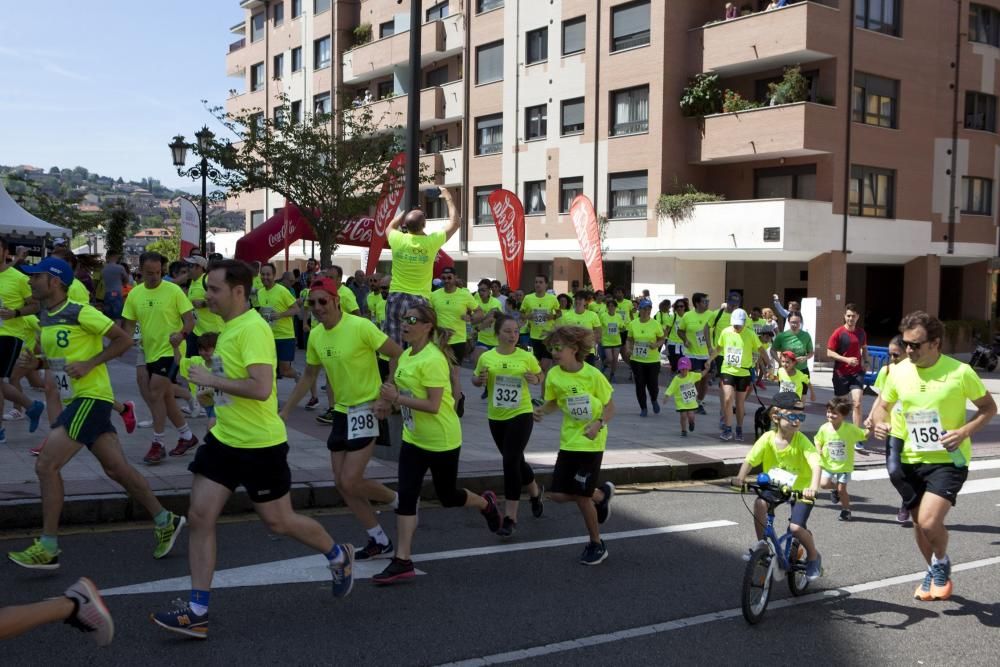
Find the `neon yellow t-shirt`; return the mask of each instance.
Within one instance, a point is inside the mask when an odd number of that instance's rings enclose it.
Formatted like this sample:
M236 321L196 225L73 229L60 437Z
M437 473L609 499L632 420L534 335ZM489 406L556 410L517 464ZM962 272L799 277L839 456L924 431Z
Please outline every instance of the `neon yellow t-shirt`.
M582 313L577 313L575 310L563 311L558 326L578 326L592 331L598 329L598 336L602 327L599 315L591 310L586 310ZM592 346L588 353L593 354L597 348Z
M360 314L360 309L355 295L351 289L345 285L342 284L338 286L338 294L340 301L340 308L342 312L349 314L354 314L356 310Z
M381 302L384 302L380 292L371 292L367 295L366 300L369 316L371 320L377 323L380 323L378 319L378 311Z
M530 338L534 340L542 340L555 327L554 318L558 315L560 308L558 300L554 295L547 293L539 298L534 292L525 296L521 306L521 311L530 322L529 333Z
M906 429L905 421L902 415L902 407L901 403L897 401L890 414L891 434L904 433ZM884 393L884 389L888 378L888 369L894 364L884 364L880 369L872 386L876 389L880 396Z
M180 375L185 378L189 378L190 374L190 369L194 366L199 366L206 367L205 360L199 355L194 357L186 357L181 359L179 365ZM199 386L189 381L188 384L190 392L196 397L203 392L210 391L213 395L213 400L217 399L222 400L223 395L220 390Z
M392 253L392 268L391 291L416 295L429 299L433 280L433 266L437 253L447 240L444 230L424 235L417 235L394 230L388 234L388 243Z
M30 298L31 294L28 276L14 267L8 267L0 272L0 307L13 311L23 307L26 299ZM19 338L26 343L34 339L23 317L4 320L0 320L0 336L10 336Z
M833 473L846 473L854 471L855 457L855 443L867 441L866 431L846 420L835 430L830 422L824 423L814 437L815 446L821 457L821 464L824 470Z
M718 347L723 357L721 372L728 375L740 377L750 376L750 370L753 366L754 355L761 347L760 340L751 328L744 326L740 332L736 331L734 327L727 326L718 337Z
M653 318L644 323L637 318L630 321L627 325L628 336L632 341L632 352L630 360L642 363L660 363L659 351L656 342L664 337L663 327Z
M82 304L90 304L90 292L82 282L78 279L74 278L67 291L67 297L69 301Z
M428 451L449 451L461 446L462 436L461 426L455 410L450 380L450 366L443 352L434 343L429 343L415 356L411 348L406 349L399 359L394 377L395 383L402 394L421 399L427 399L429 388L442 388L443 394L438 412L434 414L401 406L403 421L403 440Z
M685 343L689 358L708 359L708 340L705 335L705 327L709 325L716 315L715 311L706 310L702 313L698 313L694 310L690 310L677 322L677 330L685 332L689 343Z
M726 311L725 306L712 313L710 321L712 339L717 341L719 337L731 324L731 313ZM717 343L716 348L720 347Z
M258 298L258 294L264 287L263 282L259 275L253 277L250 298L250 303L252 307L257 308L259 305Z
M623 313L623 316L628 320L635 319L637 316L635 312L635 305L633 301L629 299L623 299L618 302L616 310Z
M805 435L797 431L789 444L782 449L778 449L773 442L777 433L774 429L761 436L754 444L744 460L754 467L760 465L765 473L777 468L796 476L792 489L800 491L810 487L813 471L821 466L820 456L813 445Z
M570 451L602 452L606 448L607 428L601 428L593 440L586 437L585 430L588 424L602 417L604 407L612 398L613 388L601 371L586 362L579 371L573 372L564 371L560 366L554 366L546 376L544 394L545 401L556 401L563 414L560 432L560 449Z
M613 315L607 312L606 310L598 314L602 326L601 335L601 345L605 347L617 347L621 346L621 335L626 329L626 319L617 308Z
M495 311L501 315L503 312L503 307L499 300L492 296L484 303L480 297L477 295L473 297L475 306L481 308L484 314L488 315L490 312ZM497 343L497 335L494 330L492 322L488 325L484 322L477 336L477 342L490 346L495 346Z
M777 374L779 385L779 392L786 392L791 391L796 393L799 398L803 397L804 390L810 381L810 377L800 371L796 368L793 375L789 375L783 367L778 370Z
M264 287L258 290L257 298L261 315L269 324L274 340L295 339L293 317L287 317L272 320L268 318L286 311L292 307L297 301L288 289L279 283L275 283L270 289Z
M113 327L113 322L91 305L67 301L57 312L41 311L39 319L41 326L41 347L63 403L67 404L77 398L88 398L114 402L114 396L106 364L99 364L83 377L75 379L66 374L64 368L68 362L87 361L100 354L104 350L103 337Z
M484 370L488 370L488 418L492 420L507 420L519 415L532 412L533 408L527 382L524 378L524 373L540 374L541 370L539 363L532 353L516 347L511 354L502 354L496 349L485 351L478 360L473 374L478 375Z
M463 343L467 341L467 332L465 316L477 307L477 301L469 291L462 289L457 289L450 293L443 289L433 291L430 297L430 303L437 316L438 326L450 330L449 344Z
M175 284L163 281L155 288L151 289L140 283L130 291L124 305L123 318L139 322L142 332L142 343L144 355L147 362L153 362L161 358L174 356L174 350L169 341L171 335L181 331L183 327L182 315L194 309L185 293Z
M196 319L194 333L198 335L209 332L213 332L217 333L221 332L224 326L224 322L221 316L211 312L207 305L195 309L195 315ZM191 282L188 291L188 298L192 303L195 301L204 301L206 292L205 275Z
M275 370L277 363L275 346L268 326L256 311L250 310L227 322L219 336L213 359L213 373L232 379L245 379L249 377L248 367L254 365L268 365L271 369L271 392L264 401L225 394L224 401L216 403L217 422L210 432L223 444L236 448L256 449L278 445L287 442L286 426L278 415ZM143 326L144 340L147 332Z
M983 382L970 366L943 354L934 365L928 368L919 368L907 359L895 365L886 383L883 398L888 403L901 402L903 432L898 432L894 427L891 434L905 441L901 458L902 463L952 463L951 458L939 443L942 433L962 427L966 422L966 401L980 399L987 393ZM967 437L959 446L967 464L971 459L971 440Z
M665 396L673 396L676 410L694 410L698 408L697 391L696 384L702 379L702 373L694 371L687 371L686 376L679 373L675 374L665 392Z
M655 319L660 323L664 330L668 343L676 345L682 345L683 343L678 333L678 326L680 318L675 313L669 312L656 312Z
M346 414L351 407L371 402L378 398L381 381L378 368L376 353L389 337L366 318L344 313L337 325L330 329L320 322L310 332L307 344L306 363L312 366L322 366L332 387L335 400L334 410Z

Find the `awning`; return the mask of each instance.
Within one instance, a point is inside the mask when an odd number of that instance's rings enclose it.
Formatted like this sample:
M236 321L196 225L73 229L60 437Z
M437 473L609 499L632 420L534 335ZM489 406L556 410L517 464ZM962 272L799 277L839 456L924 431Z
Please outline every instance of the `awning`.
M49 236L69 236L69 230L44 221L27 212L13 199L0 182L0 234L7 235L36 236L40 237Z

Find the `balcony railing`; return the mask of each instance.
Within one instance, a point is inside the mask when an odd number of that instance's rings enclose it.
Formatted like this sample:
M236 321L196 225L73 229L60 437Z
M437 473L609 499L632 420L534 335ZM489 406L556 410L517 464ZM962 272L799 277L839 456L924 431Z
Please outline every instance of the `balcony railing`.
M229 47L228 53L232 53L241 49L246 45L246 41L245 37L235 41L230 44Z
M492 143L490 144L482 144L479 146L478 155L484 155L497 154L501 153L502 149L502 143Z
M624 50L648 44L650 43L650 31L647 30L614 40L612 52L617 51Z
M639 120L615 124L612 130L612 135L617 136L649 132L649 122L647 118L646 120Z
M638 218L643 219L647 218L648 210L647 205L634 205L632 206L616 206L612 208L610 218L615 219L634 219Z

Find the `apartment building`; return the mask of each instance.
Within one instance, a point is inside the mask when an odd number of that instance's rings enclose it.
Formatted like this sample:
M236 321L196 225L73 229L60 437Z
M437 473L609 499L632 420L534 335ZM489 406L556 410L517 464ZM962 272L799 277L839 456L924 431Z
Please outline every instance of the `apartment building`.
M738 17L727 19L724 0L424 0L421 30L421 89L409 91L409 0L243 0L244 20L232 29L241 38L230 46L226 70L241 81L227 108L272 107L274 95L283 90L297 104L292 113L329 106L332 92L340 90L405 124L406 95L421 95L422 161L440 183L461 192L464 225L447 247L469 279L503 276L496 233L484 201L499 186L519 193L527 214L525 285L539 272L550 276L560 291L587 280L567 206L576 194L586 193L604 218L606 279L633 292L648 288L655 298L706 291L717 300L730 289L742 290L746 304L767 304L773 292L787 299L809 295L821 298L819 330L831 329L846 301L859 303L871 330L889 332L903 311L923 307L948 319L984 319L996 306L997 193L1000 165L996 113L1000 52L1000 1L856 0L853 17L850 0L800 1L764 12L765 0L736 0ZM678 102L691 78L704 72L718 75L718 87L755 103L745 110L686 118ZM687 186L725 199L699 204L675 219L655 214L658 198ZM798 65L809 89L803 100L782 104L767 87ZM258 192L238 200L252 228L284 204L274 193ZM346 249L344 265L361 263L357 250ZM426 205L429 217L443 217L439 202Z

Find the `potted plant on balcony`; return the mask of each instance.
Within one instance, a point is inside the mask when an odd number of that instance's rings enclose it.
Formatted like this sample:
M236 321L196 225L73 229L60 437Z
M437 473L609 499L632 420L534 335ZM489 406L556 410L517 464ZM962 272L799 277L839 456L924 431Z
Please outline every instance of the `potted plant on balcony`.
M718 74L700 73L690 80L688 85L683 91L680 101L680 105L683 115L690 117L698 117L718 113L722 108L723 96L718 84Z
M724 196L719 194L702 192L697 189L694 185L690 184L680 187L675 180L673 194L661 194L657 202L656 209L657 218L669 217L672 221L675 228L680 221L688 219L692 214L695 204L705 202L713 202L726 200Z
M353 43L355 47L360 46L369 42L372 40L372 27L370 23L364 23L357 26L353 29Z
M791 104L808 100L810 92L809 80L801 74L801 68L797 65L785 69L783 77L781 81L768 84L770 105Z
M724 92L724 97L722 109L723 113L730 113L750 110L762 107L761 103L743 98L738 92L728 89Z

